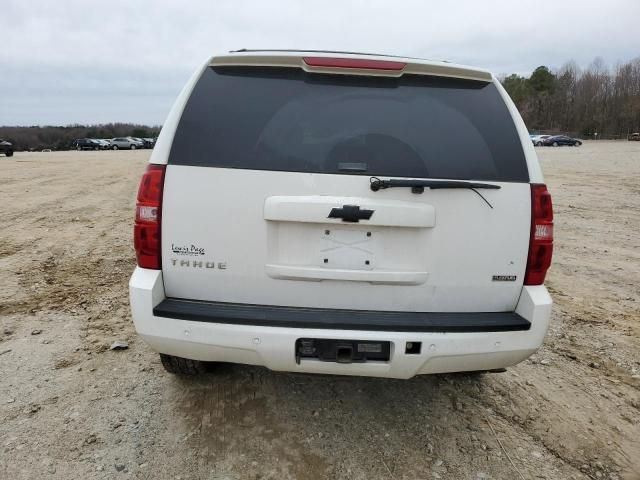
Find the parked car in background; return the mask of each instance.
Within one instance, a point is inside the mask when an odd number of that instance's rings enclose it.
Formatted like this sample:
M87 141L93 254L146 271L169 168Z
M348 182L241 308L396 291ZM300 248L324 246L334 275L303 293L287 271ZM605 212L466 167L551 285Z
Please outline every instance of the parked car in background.
M229 54L213 58L201 67L179 97L161 131L162 140L153 151L138 190L134 231L137 265L130 282L130 306L139 336L158 352L165 370L179 375L201 372L205 362L228 362L259 365L281 371L404 378L420 374L501 369L522 362L541 346L550 321L552 299L543 283L553 253L553 205L519 113L499 81L486 70L425 60L331 52L270 51Z
M640 141L640 133L633 133L629 135L628 138L629 141Z
M12 143L9 142L2 139L0 139L0 153L4 153L7 157L9 157L13 156L13 147Z
M92 139L86 138L81 139L76 139L72 144L72 148L79 150L101 150L101 144L97 141Z
M100 146L101 149L110 149L111 147L111 143L109 140L105 139L94 139Z
M139 140L135 140L130 137L118 137L110 140L111 145L111 149L115 150L122 149L128 149L132 150L144 148L144 142Z
M542 141L545 139L550 137L552 135L530 135L530 138L534 146L539 146L543 145Z
M145 148L153 148L153 143L148 141L153 139L148 139L136 137L127 137L135 141L142 143L144 149Z
M153 148L155 145L155 139L153 138L144 138L142 139L144 142L145 148Z
M567 136L559 135L556 136L550 136L542 140L542 145L547 146L555 146L553 147L562 146L578 146L582 145L582 140L576 139Z

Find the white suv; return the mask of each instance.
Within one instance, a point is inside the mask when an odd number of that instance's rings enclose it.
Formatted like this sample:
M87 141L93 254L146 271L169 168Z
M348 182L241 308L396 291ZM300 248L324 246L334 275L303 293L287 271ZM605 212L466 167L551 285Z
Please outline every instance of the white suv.
M543 283L552 256L552 206L528 132L516 108L496 78L485 70L426 60L349 53L245 50L211 58L190 80L178 98L162 130L138 191L134 239L138 265L130 281L131 312L138 334L160 354L165 368L174 373L197 373L206 362L227 362L267 366L272 370L401 378L430 373L497 370L523 361L540 347L548 327L552 301Z

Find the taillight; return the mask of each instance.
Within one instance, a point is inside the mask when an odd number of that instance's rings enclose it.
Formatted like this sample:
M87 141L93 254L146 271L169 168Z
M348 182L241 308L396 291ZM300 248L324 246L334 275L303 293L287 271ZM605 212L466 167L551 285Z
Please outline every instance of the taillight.
M304 57L303 59L306 64L313 67L349 68L354 69L365 69L400 71L407 65L404 62L366 59L346 58L318 57Z
M161 269L161 220L162 200L165 170L166 165L149 164L142 177L137 195L136 214L134 228L134 244L138 266L149 269Z
M531 227L529 251L527 265L524 282L525 285L539 285L543 284L546 273L551 263L553 247L553 213L551 196L545 184L531 184L531 207L532 211L531 220Z

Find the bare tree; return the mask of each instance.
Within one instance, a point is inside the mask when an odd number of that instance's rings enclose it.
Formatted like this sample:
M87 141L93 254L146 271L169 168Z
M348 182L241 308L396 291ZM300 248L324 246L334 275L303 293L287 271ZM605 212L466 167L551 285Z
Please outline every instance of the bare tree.
M567 132L588 136L597 133L614 136L621 136L640 129L640 58L627 63L620 63L610 70L601 58L597 58L582 72L574 61L566 62L559 70L552 71L546 67L538 67L529 78L512 75L504 77L503 84L514 100L529 127L534 130L547 130Z

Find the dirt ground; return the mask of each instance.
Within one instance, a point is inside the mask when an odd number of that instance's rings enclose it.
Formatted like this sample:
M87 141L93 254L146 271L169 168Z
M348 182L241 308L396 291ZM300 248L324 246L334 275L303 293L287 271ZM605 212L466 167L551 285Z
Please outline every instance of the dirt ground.
M543 348L533 358L501 374L424 376L407 381L285 374L247 366L224 366L198 379L179 379L164 372L157 355L136 337L128 309L127 280L135 264L131 239L135 191L149 151L21 153L0 162L0 478L285 479L347 478L352 479L640 479L640 143L622 142L590 142L579 148L538 148L555 205L557 245L547 284L555 300L552 326ZM114 340L129 341L129 350L109 351Z

